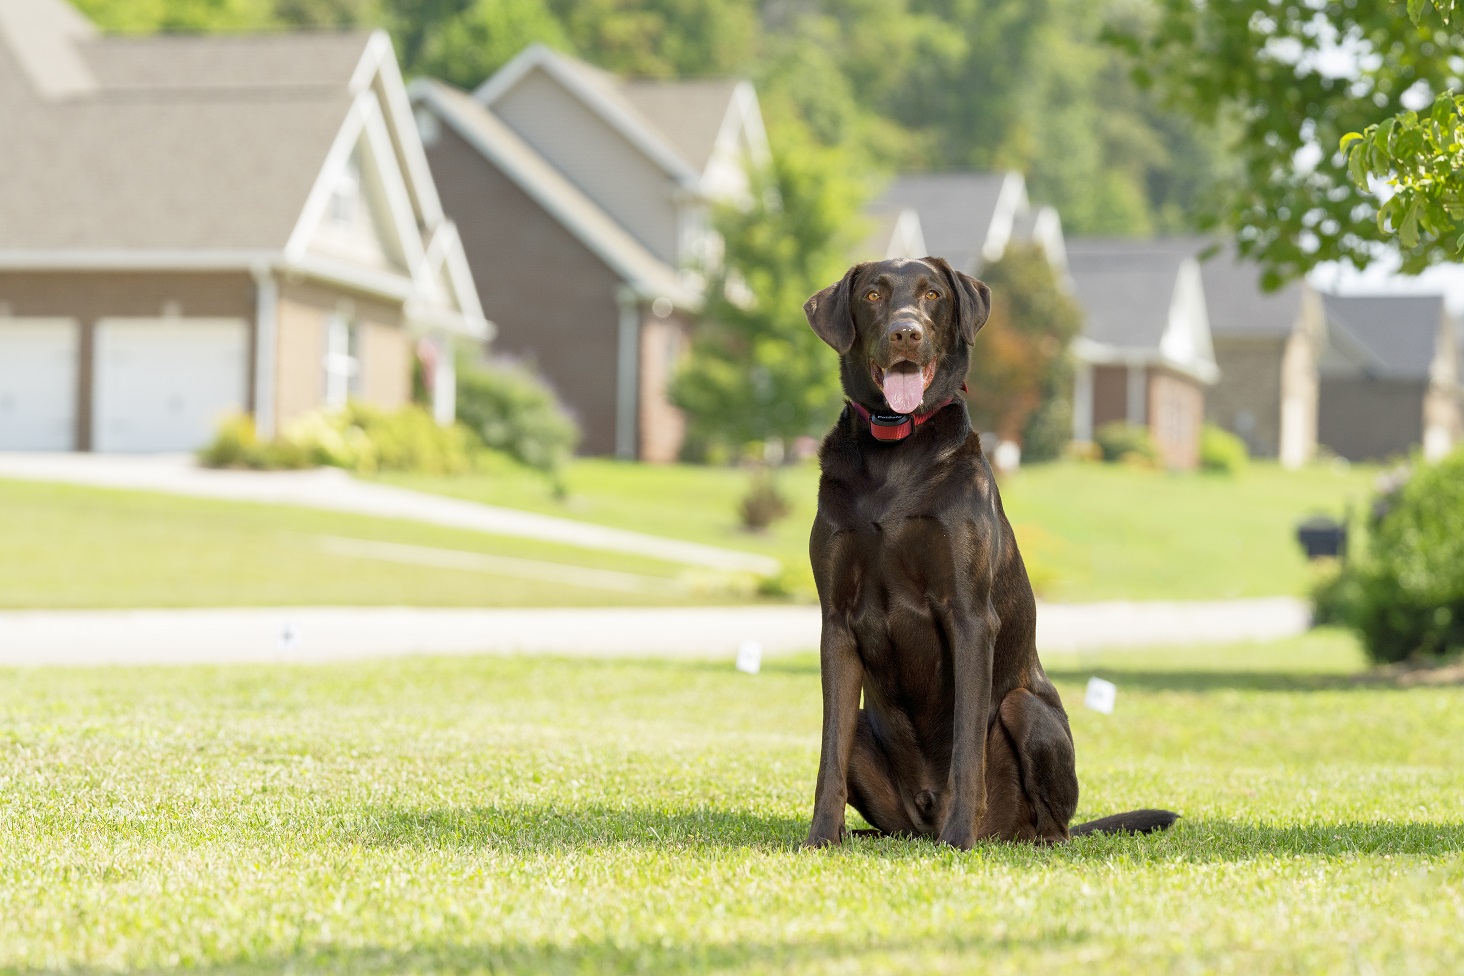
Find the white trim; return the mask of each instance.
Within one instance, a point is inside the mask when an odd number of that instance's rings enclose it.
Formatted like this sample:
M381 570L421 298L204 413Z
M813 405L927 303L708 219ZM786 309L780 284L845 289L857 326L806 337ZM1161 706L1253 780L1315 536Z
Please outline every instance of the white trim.
M453 343L449 336L440 334L432 338L436 348L433 370L432 403L432 414L437 423L442 426L449 426L454 422L456 389L455 360Z
M702 177L657 134L649 129L627 109L583 77L580 69L570 65L567 57L541 44L535 44L524 50L474 91L473 97L486 107L490 107L515 87L535 68L541 69L591 109L687 190L697 191Z
M366 103L375 99L369 92L362 92L353 102L329 149L295 225L285 243L284 256L287 261L303 257L327 209L336 184L358 142L365 123Z
M0 250L0 270L231 270L246 271L262 261L268 262L280 258L279 252L268 250L190 250L168 249L79 249L75 250Z
M639 405L638 370L639 363L640 315L638 296L629 288L623 287L617 290L616 299L619 309L615 433L615 456L624 460L635 460L637 456Z
M365 110L363 134L383 189L407 267L415 277L420 274L425 255L417 218L404 175L400 169L383 111L378 100L372 96Z
M1080 361L1075 365L1074 378L1073 413L1073 440L1080 442L1091 442L1093 438L1093 402L1094 390L1092 364Z
M999 260L1012 236L1015 218L1028 204L1025 182L1022 174L1012 169L1005 174L994 211L979 255L986 261Z
M256 308L254 354L254 426L259 437L266 440L274 438L276 425L275 409L277 328L278 320L278 285L268 265L259 265L252 269L256 287Z
M414 119L405 83L395 56L391 55L382 59L377 75L381 85L385 112L391 124L391 130L395 135L394 143L400 150L406 181L424 225L431 228L446 219L429 165ZM388 53L392 51L390 37L383 31L378 30L372 35L381 37Z

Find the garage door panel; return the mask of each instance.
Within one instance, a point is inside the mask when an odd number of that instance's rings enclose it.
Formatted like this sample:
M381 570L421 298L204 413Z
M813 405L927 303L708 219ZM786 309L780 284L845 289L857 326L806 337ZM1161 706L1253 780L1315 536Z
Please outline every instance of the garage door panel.
M61 451L73 449L76 435L79 327L75 320L62 318L9 318L0 320L0 450Z
M221 417L245 408L248 370L248 332L245 322L235 319L106 319L97 323L94 449L111 452L192 451L210 441Z

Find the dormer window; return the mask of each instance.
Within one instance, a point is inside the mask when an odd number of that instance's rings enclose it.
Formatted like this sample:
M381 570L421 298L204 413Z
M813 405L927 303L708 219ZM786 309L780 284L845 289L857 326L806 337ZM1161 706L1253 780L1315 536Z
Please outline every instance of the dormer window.
M361 172L358 155L352 154L335 187L330 200L329 215L331 222L340 227L349 229L355 226L360 205L361 187Z

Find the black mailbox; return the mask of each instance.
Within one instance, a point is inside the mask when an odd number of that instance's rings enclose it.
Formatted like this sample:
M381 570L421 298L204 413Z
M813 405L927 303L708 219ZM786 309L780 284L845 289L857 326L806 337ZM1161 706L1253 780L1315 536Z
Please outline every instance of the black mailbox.
M1297 539L1305 551L1308 559L1316 559L1325 557L1340 558L1346 556L1347 544L1347 529L1346 525L1326 516L1316 516L1301 522L1297 528Z

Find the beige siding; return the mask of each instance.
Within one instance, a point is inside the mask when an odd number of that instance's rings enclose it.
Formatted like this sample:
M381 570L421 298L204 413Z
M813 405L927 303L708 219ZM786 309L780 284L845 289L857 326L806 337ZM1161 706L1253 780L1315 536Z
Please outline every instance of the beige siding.
M546 73L537 67L492 106L498 116L661 260L673 265L679 264L676 184L656 163Z
M687 351L689 332L688 324L676 316L661 319L644 312L640 336L640 405L638 454L641 460L655 462L669 462L678 459L686 428L685 417L670 401L669 389L676 367Z
M409 402L411 394L412 345L409 335L402 328L380 323L369 322L364 324L362 363L364 374L362 399L382 408L391 410L400 408Z
M1198 466L1200 433L1205 409L1205 391L1195 380L1161 369L1151 369L1148 373L1148 412L1150 433L1164 466L1172 469L1189 470Z
M341 313L363 330L360 356L363 379L358 399L391 410L404 404L409 397L410 381L409 337L402 325L402 313L394 306L356 296L346 296L332 288L310 283L287 283L280 288L276 341L276 422L282 429L303 414L319 408L325 400L325 378L326 322L331 315Z
M1214 339L1215 354L1221 375L1220 381L1207 398L1206 409L1209 421L1241 437L1254 457L1276 458L1280 452L1283 378L1283 363L1287 354L1287 345L1283 340L1266 337L1222 337Z

